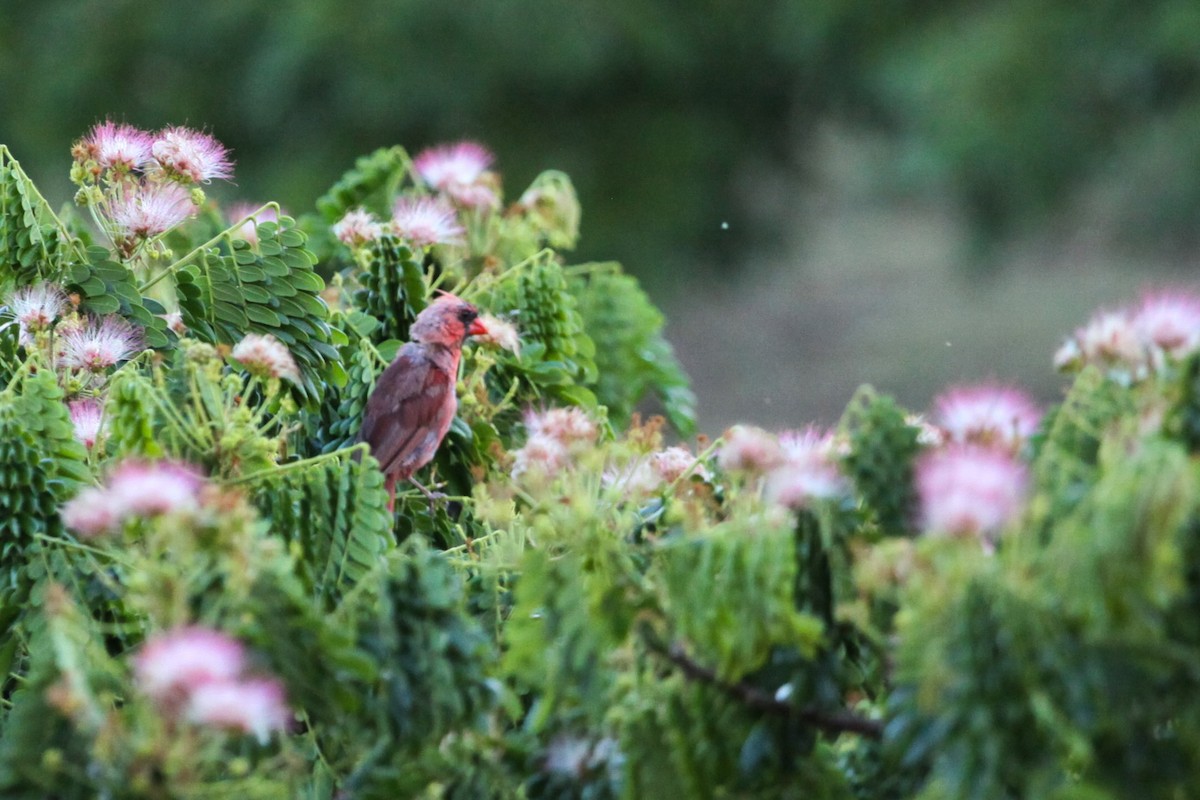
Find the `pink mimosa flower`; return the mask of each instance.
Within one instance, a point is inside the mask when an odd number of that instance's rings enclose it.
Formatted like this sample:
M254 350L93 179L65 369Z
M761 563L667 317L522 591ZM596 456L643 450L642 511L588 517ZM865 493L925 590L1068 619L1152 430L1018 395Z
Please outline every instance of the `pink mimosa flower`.
M123 521L125 510L119 500L103 489L88 486L62 507L61 516L64 524L82 537L93 538L115 531Z
M723 436L724 441L717 452L717 462L723 470L730 472L741 472L764 473L781 464L784 460L784 455L778 439L768 432L758 427L746 425L735 425L727 430Z
M153 157L168 176L184 183L208 183L215 179L230 179L233 174L227 148L209 134L176 125L159 132L151 147Z
M487 329L487 333L475 335L472 340L478 343L494 345L519 355L520 349L520 343L518 329L512 323L489 314L481 314L478 318L481 324Z
M300 383L301 379L299 369L292 355L286 346L271 334L248 334L232 349L231 357L238 361L253 374L266 378L283 378L295 384Z
M112 474L108 482L108 492L126 515L151 516L194 511L199 505L199 494L204 479L189 466L169 461L155 462L125 461Z
M594 442L598 436L599 430L595 422L581 409L574 407L546 409L540 412L529 410L524 414L524 423L526 430L531 438L542 435L558 440L564 446L582 442Z
M447 190L453 187L465 187L476 183L484 174L494 160L493 154L485 147L475 142L465 141L453 144L439 146L427 149L418 154L413 161L413 166L426 184L436 189Z
M524 446L515 452L512 476L518 478L528 473L552 476L564 468L569 462L570 458L567 448L559 438L543 433L535 433L529 437Z
M806 507L812 500L827 499L848 492L847 482L840 472L834 452L833 434L824 433L812 426L803 431L788 431L779 436L779 446L783 456L783 461L768 473L766 485L766 495L769 500L780 505L795 509Z
M89 448L94 447L99 436L103 419L103 407L100 401L91 397L85 397L72 401L68 404L69 414L74 427L75 438Z
M254 735L261 744L266 744L272 732L288 730L292 717L286 703L284 689L279 681L268 678L245 679L247 680L202 683L191 691L186 710L187 719L196 724L213 726L237 732Z
M151 147L153 139L150 134L131 125L115 123L110 120L96 125L82 141L83 146L102 169L110 169L122 173L128 173L142 169L151 160Z
M233 681L241 675L245 665L244 649L240 642L219 631L201 627L182 627L149 638L134 658L134 672L140 691L159 701L176 702L205 685Z
M196 214L197 210L188 191L176 183L144 183L133 187L113 201L110 211L111 218L123 237L130 239L148 239L169 231Z
M1145 296L1133 317L1133 325L1144 340L1152 343L1168 355L1178 358L1194 351L1200 343L1200 298L1183 292L1159 292Z
M364 209L358 208L347 212L339 222L334 225L332 231L335 237L348 246L354 248L375 240L379 238L383 230L382 226L374 216Z
M988 535L998 532L1023 509L1028 480L1026 467L1010 453L974 444L953 444L944 449L927 452L918 461L916 468L916 482L925 531L945 535Z
M428 197L402 197L396 200L391 226L398 236L419 248L439 244L458 244L462 242L466 230L459 224L455 210L442 200Z
M22 288L12 293L8 300L8 307L11 314L21 325L23 330L31 332L41 331L47 328L68 309L68 300L64 291L56 285L43 282L33 286Z
M1019 389L988 384L952 388L935 399L936 421L953 442L973 442L1016 450L1036 431L1041 419L1041 412L1030 397Z
M100 372L141 352L143 345L142 335L139 329L120 316L109 315L98 319L92 318L82 327L63 330L60 325L59 354L59 364L63 367L94 372Z

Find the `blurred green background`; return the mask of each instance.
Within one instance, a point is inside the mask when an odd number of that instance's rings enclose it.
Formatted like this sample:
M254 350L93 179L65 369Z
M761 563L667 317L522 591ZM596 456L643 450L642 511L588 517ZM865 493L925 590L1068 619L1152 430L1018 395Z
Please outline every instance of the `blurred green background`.
M53 202L69 200L68 147L88 127L108 115L151 129L171 122L205 126L236 152L238 185L214 190L227 199L274 200L302 212L361 154L396 142L413 150L445 140L474 137L495 149L511 196L544 167L571 173L585 209L579 260L617 258L642 279L670 318L668 332L696 381L702 428L714 433L737 419L778 427L833 420L857 383L870 380L918 409L947 382L991 377L1025 383L1049 401L1060 384L1048 365L1056 342L1099 304L1132 301L1143 284L1192 281L1200 197L1200 4L1192 0L995 1L743 0L461 0L156 3L115 0L0 0L0 134Z

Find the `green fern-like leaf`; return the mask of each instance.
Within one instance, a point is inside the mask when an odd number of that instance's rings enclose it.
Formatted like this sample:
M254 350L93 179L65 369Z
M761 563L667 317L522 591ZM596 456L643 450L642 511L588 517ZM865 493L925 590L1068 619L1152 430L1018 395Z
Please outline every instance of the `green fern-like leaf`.
M386 234L371 244L368 261L360 279L362 287L354 293L354 302L359 309L377 319L382 324L370 335L375 343L388 339L407 341L409 327L416 316L427 304L423 269L410 249L400 239Z
M862 387L850 402L844 415L842 425L849 435L851 448L844 461L846 472L852 479L868 510L884 534L905 534L910 532L915 499L913 484L913 461L919 449L917 429L907 423L904 412L890 396L876 394L870 387Z
M1048 509L1047 520L1061 516L1078 502L1097 478L1099 453L1104 436L1124 417L1132 413L1136 406L1136 399L1130 390L1108 379L1096 367L1089 367L1080 373L1063 402L1047 415L1033 467L1035 485L1038 492L1052 498L1054 508Z
M296 450L307 456L326 454L351 446L356 442L367 400L374 385L377 370L382 366L368 338L380 325L377 319L361 312L353 312L347 315L336 311L333 321L334 326L345 331L348 341L339 348L345 381L328 386L319 408L303 413L303 436L297 438Z
M107 423L106 451L109 455L123 457L141 457L158 458L164 453L158 441L160 431L152 398L158 392L149 379L135 370L126 369L120 371L112 381L105 404L105 416Z
M820 619L797 610L793 592L798 578L794 534L789 527L760 525L749 531L745 525L725 525L702 536L673 538L659 555L670 620L680 637L691 645L699 661L710 665L724 678L734 682L764 664L773 647L797 647L805 657L813 655L822 641L823 625Z
M146 343L150 348L163 349L175 344L176 336L167 326L162 305L151 298L142 296L138 290L135 277L128 267L111 259L109 251L102 247L94 246L86 249L86 261L74 265L69 272L68 289L79 294L82 299L80 310L97 315L120 314L143 329Z
M43 610L30 625L30 670L12 700L12 709L5 723L5 735L0 737L0 789L5 797L37 797L86 798L109 795L122 779L115 766L95 757L93 742L111 709L111 698L121 695L117 669L104 648L103 641L86 615L82 614L61 586L51 583L40 590L34 604ZM73 706L70 717L50 702L51 687L69 694ZM44 756L52 750L60 757L51 764ZM74 768L77 763L89 763L92 767L84 772Z
M328 367L339 358L334 342L337 337L329 324L329 309L319 295L325 284L313 269L315 258L305 247L306 236L285 216L278 224L268 221L258 223L258 249L241 240L231 242L232 254L223 254L213 247L199 255L197 261L177 272L182 318L192 335L210 343L236 344L249 332L271 334L287 345L301 370L302 384L296 389L304 400L314 403L321 397Z
M624 425L646 394L653 393L662 404L669 420L680 434L687 436L695 432L695 397L689 387L688 378L662 333L664 318L633 277L622 273L618 264L599 265L587 275L574 279L571 285L585 329L595 343L595 359L597 370L595 389L598 401L607 407L614 422Z
M15 388L17 393L13 403L16 415L25 429L34 436L41 450L53 463L48 486L60 503L75 495L80 486L90 481L90 473L86 465L87 453L83 445L76 439L62 390L58 385L54 375L49 370L38 370L25 376Z
M64 269L64 235L53 221L53 212L44 202L19 164L4 146L0 144L0 293L15 286L29 285L40 279L56 281Z
M297 569L304 584L323 607L332 608L344 594L376 566L384 553L393 546L387 491L377 463L368 456L359 461L348 459L327 459L306 467L281 470L279 474L264 479L254 492L258 507L270 521L272 531L292 543L299 553Z
M407 174L410 162L407 153L399 146L379 149L370 154L357 159L353 168L345 173L316 203L317 209L328 223L334 223L353 207L360 206L381 208Z
M468 723L493 703L495 694L488 684L486 667L491 658L491 644L476 621L464 613L461 582L444 556L415 538L390 556L377 590L377 617L374 625L364 629L363 647L389 667L379 700L384 704L394 737L401 747L415 749L426 742L435 741L453 728Z

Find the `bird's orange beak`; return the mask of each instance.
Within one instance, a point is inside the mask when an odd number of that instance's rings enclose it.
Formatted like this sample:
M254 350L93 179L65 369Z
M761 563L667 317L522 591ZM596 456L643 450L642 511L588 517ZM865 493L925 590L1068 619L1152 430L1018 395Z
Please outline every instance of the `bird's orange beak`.
M469 336L485 335L489 333L488 329L486 327L477 317L471 324L467 331Z

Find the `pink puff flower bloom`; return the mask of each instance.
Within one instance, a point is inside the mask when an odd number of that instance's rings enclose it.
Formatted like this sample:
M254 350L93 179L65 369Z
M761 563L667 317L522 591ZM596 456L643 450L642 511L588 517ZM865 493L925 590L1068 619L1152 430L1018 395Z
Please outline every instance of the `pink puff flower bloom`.
M517 327L510 322L490 314L483 313L479 315L478 320L486 329L487 333L474 335L473 340L477 343L491 345L507 350L517 355L520 353L520 339Z
M920 502L922 526L929 532L954 536L985 536L998 532L1023 509L1028 482L1026 467L1010 453L974 444L953 444L944 449L927 452L918 461L916 467L916 486Z
M266 744L272 732L286 730L290 725L292 715L286 703L284 689L279 681L267 677L235 681L205 682L193 688L188 699L185 715L188 720L196 724L217 727L237 732L254 735L260 743Z
M117 499L104 489L93 487L89 487L84 489L64 505L60 513L63 523L70 529L85 538L94 538L115 531L124 520L125 510Z
M681 478L695 476L706 482L712 478L709 471L687 448L679 446L673 446L651 454L650 463L655 472L666 482L673 483Z
M539 411L527 410L524 416L524 425L530 437L545 436L557 440L565 447L580 443L592 443L596 441L599 431L597 424L581 409L574 407L554 408Z
M384 228L371 213L360 207L347 212L338 223L333 226L332 231L337 239L351 248L359 247L366 243L377 240L382 234Z
M196 209L189 192L178 184L170 183L148 183L138 185L114 200L108 213L122 237L131 240L153 238L174 228L196 214Z
M173 462L154 462L124 461L111 475L108 482L108 492L117 506L125 515L152 516L194 511L199 505L199 494L203 484L203 478L189 466Z
M137 685L143 693L161 702L176 703L205 685L225 683L237 679L245 667L244 649L240 642L217 630L192 626L179 628L151 637L142 647L135 657L133 666Z
M84 397L68 403L69 416L74 427L75 438L89 449L94 447L99 437L103 420L103 406L99 400L89 397Z
M485 211L498 210L501 204L501 199L496 187L486 182L479 182L468 185L452 184L446 189L446 193L455 204L470 209Z
M418 154L413 161L413 167L427 185L440 190L448 190L454 187L465 187L476 183L484 174L494 161L494 156L486 147L474 142L464 141L458 143L439 146L427 149Z
M283 378L297 385L301 382L300 371L294 358L286 346L271 334L247 334L232 350L231 356L253 374L266 378Z
M84 325L63 330L60 325L58 362L61 367L98 373L142 351L143 343L141 331L122 317L115 315L109 315L98 319L93 317Z
M717 463L726 472L736 472L764 473L783 463L784 455L778 439L773 435L758 427L746 425L735 425L724 432L722 444L717 452Z
M184 127L177 126L164 129L158 134L151 146L151 152L154 159L168 176L184 183L208 183L215 179L229 179L233 176L232 162L228 157L228 149L209 134Z
M1183 292L1161 292L1144 296L1132 319L1133 326L1144 341L1152 343L1168 355L1178 358L1194 351L1200 343L1200 298Z
M935 420L951 442L973 442L985 445L992 445L1017 450L1036 430L1043 414L1032 399L1020 389L990 384L981 384L953 388L935 398Z
M811 501L835 497L848 492L848 484L840 472L834 451L834 440L831 433L824 433L815 427L810 427L803 431L790 431L779 435L778 442L784 460L768 473L765 489L767 499L779 505L794 509L807 507Z
M545 433L533 433L523 446L515 452L512 473L512 478L519 478L527 474L534 474L546 476L552 476L566 467L570 460L568 449L560 439Z
M1114 362L1132 367L1144 366L1147 356L1145 343L1134 323L1132 316L1125 310L1097 312L1084 327L1076 331L1076 339L1083 359L1089 363L1106 364Z
M121 124L109 120L95 126L83 139L82 143L87 152L102 169L109 169L122 173L127 173L140 170L151 160L151 147L154 139L150 134L131 125Z
M9 311L20 324L23 331L34 332L45 330L68 309L68 300L64 291L59 286L44 282L33 286L22 288L12 293L7 302Z
M455 210L442 200L428 197L401 197L395 202L391 228L398 236L419 248L439 244L461 244L464 238L466 231L458 221Z

